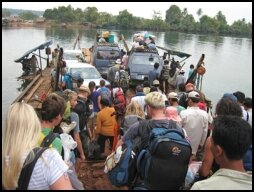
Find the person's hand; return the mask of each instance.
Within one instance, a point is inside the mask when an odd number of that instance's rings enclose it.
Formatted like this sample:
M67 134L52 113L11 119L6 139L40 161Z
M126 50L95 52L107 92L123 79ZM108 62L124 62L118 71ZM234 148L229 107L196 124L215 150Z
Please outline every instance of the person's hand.
M84 154L80 156L81 160L83 161L87 160L86 159Z

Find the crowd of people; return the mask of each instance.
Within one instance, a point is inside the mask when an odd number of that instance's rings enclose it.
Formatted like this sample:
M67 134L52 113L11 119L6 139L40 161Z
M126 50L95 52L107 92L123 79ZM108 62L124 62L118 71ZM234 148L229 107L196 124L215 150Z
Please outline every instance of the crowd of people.
M240 90L233 93L225 93L216 106L215 115L211 114L211 109L204 94L195 88L194 84L189 83L185 85L184 70L177 67L166 67L170 64L166 59L163 73L158 73L158 64L154 64L154 69L149 75L148 81L136 86L135 92L119 84L119 70L110 69L112 79L110 80L112 87L106 87L104 79L100 81L100 85L98 88L92 80L87 88L81 84L73 86L76 81L71 81L69 86L62 86L65 90L52 93L43 101L41 110L36 112L31 106L23 102L12 104L8 110L3 131L2 174L2 185L4 189L15 189L19 187L20 181L19 177L23 167L32 162L36 154L32 149L40 147L51 132L69 132L77 146L75 150L70 152L70 159L65 159L63 153L63 141L58 137L54 138L52 142L37 161L33 170L27 189L76 189L68 174L69 168L74 165L76 174L80 171L80 163L88 158L86 145L88 141L97 141L100 147L100 159L105 159L107 155L105 147L107 141L111 152L128 140L132 140L140 144L140 149L147 147L149 135L152 128L157 127L168 128L172 121L177 123L178 127L183 130L186 140L190 143L192 150L189 165L199 160L200 164L187 186L185 180L181 181L186 189L252 189L252 161L245 157L250 148L252 153L252 99L247 97ZM149 128L145 127L141 135L140 126L144 122L149 122ZM116 61L120 70L125 68L122 61Z

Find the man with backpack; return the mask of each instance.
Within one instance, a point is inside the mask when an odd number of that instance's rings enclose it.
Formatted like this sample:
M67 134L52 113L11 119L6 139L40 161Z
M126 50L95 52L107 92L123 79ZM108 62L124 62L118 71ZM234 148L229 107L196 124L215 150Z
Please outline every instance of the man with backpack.
M64 99L60 96L54 93L52 93L43 101L41 111L41 120L42 132L39 141L40 146L46 136L53 132L54 127L58 125L61 121L66 107L66 103ZM60 139L61 138L56 137L52 142L52 144L51 146L56 149L59 153L61 156L62 150L62 143Z
M117 145L118 146L124 143L139 137L141 138L141 146L139 147L141 150L137 156L137 168L139 175L140 181L136 183L134 189L180 189L180 188L184 182L188 167L189 162L191 155L191 147L184 137L182 129L173 122L168 120L164 113L165 104L165 100L162 94L158 92L151 92L145 96L145 100L147 107L147 112L151 119L142 121L141 123L138 121L131 126Z
M129 75L127 71L126 72L123 65L120 65L120 67L119 71L116 72L115 77L115 81L119 82L119 86L123 89L124 93L128 90L129 86Z
M78 114L79 118L80 137L85 155L87 158L88 132L86 131L89 131L87 127L87 122L89 117L92 113L92 109L90 109L89 105L93 105L92 104L91 100L88 99L89 94L90 96L90 91L88 87L84 86L81 86L78 90L78 95L77 104L73 110L75 112ZM78 150L77 152L77 156L76 169L79 170L81 159L81 155Z

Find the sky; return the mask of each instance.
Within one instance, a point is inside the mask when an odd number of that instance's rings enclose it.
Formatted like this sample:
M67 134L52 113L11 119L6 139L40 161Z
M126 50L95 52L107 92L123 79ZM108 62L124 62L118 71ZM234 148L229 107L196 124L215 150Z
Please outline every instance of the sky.
M176 5L183 11L184 8L187 8L189 14L193 15L196 21L199 19L196 13L199 8L202 8L203 14L213 17L220 11L224 14L229 25L236 21L240 19L245 18L246 22L252 22L252 2L145 2L107 2L2 2L2 8L24 9L29 10L34 10L43 11L47 9L51 9L56 8L59 6L66 6L70 5L74 8L80 8L83 10L87 7L97 7L98 12L105 12L110 13L114 15L118 15L121 10L127 9L129 13L133 14L133 16L144 17L142 18L152 19L153 11L160 11L163 21L165 18L166 10L168 10L171 5Z

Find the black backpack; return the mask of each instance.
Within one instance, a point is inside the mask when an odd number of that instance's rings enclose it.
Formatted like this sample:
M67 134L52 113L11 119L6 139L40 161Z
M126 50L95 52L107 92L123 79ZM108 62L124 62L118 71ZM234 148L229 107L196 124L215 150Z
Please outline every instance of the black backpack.
M148 146L140 151L137 160L137 169L142 180L144 180L144 184L147 189L179 190L183 185L187 173L189 161L192 153L192 149L190 143L186 140L184 135L175 122L171 121L169 124L169 128L161 128L157 127L150 130Z
M47 149L46 147L42 148L37 147L33 149L35 156L33 160L33 161L25 166L23 165L19 178L18 182L18 186L16 190L27 190L30 180L34 167L37 161L43 152ZM31 152L27 157L25 161L25 162L29 160L27 159L30 159Z
M92 100L90 99L88 99L85 101L82 99L78 97L77 104L73 110L73 111L77 113L79 117L79 127L81 132L84 128L90 115L93 113L93 110L91 106L93 105Z

